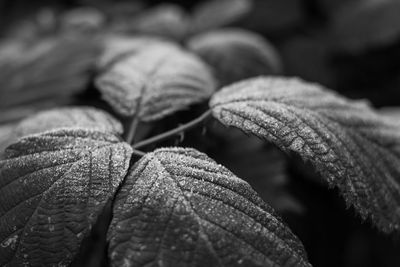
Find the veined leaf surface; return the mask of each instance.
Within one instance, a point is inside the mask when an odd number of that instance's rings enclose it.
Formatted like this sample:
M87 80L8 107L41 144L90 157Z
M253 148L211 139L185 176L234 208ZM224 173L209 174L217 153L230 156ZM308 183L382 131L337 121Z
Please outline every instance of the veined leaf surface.
M110 242L109 252L113 266L121 266L125 264L129 266L300 266L310 266L307 262L304 250L300 242L282 222L275 215L271 208L263 202L246 182L238 178L228 170L205 155L193 149L177 148L166 148L157 150L144 156L130 171L116 198L114 206L114 216L108 234Z
M214 80L207 66L199 59L193 55L178 48L167 46L155 46L144 50L116 63L108 70L98 77L96 83L104 98L116 111L122 115L129 116L136 115L143 121L150 121L158 119L177 111L185 108L189 105L202 101L210 97L214 90L215 84Z
M348 100L321 86L291 78L266 78L262 77L244 81L227 87L214 95L210 102L214 117L226 125L236 127L273 143L285 151L296 153L305 161L310 161L315 168L327 180L330 185L338 187L348 203L353 205L363 218L369 216L376 225L385 231L390 231L400 228L400 187L399 183L400 171L400 128L398 123L393 123L378 114L364 102Z
M112 197L121 181L125 176L128 168L132 149L113 132L79 128L64 128L24 137L8 147L4 154L4 160L0 161L0 266L7 266L68 266L78 251L81 241L90 230L107 201Z

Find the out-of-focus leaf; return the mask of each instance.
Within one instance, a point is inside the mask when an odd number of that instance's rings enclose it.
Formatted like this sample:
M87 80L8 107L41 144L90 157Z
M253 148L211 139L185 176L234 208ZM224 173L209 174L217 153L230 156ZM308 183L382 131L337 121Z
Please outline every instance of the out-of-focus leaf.
M189 19L187 14L180 6L171 4L162 4L142 13L134 18L125 22L121 22L114 30L122 32L134 32L149 35L158 36L175 40L180 40L187 34L189 23Z
M216 28L223 26L227 26L240 19L249 12L252 8L252 0L209 0L202 3L195 7L193 14L192 25L191 32L195 33Z
M307 262L306 255L300 242L282 222L275 215L272 209L263 202L246 182L238 178L228 170L205 155L193 149L175 148L166 148L157 150L145 156L132 168L118 194L114 206L114 216L108 234L110 242L109 253L113 266L129 265L140 266L148 265L179 266L310 266Z
M175 45L167 41L154 37L147 37L143 36L139 37L135 37L120 35L109 35L104 38L103 44L103 48L102 53L98 60L97 65L98 69L104 69L116 62L130 56L135 53L139 52L144 49L148 48L150 46L169 46L176 47Z
M279 56L277 52L271 44L261 36L255 33L237 29L224 29L204 33L196 36L189 40L188 48L197 54L214 69L216 76L222 85L224 85L247 78L267 74L276 74L280 72L282 68Z
M38 101L31 103L9 108L0 108L0 124L15 122L17 122L26 117L43 110L52 108L59 107L71 104L74 100L74 98L68 97L63 98L59 97L57 98L44 101Z
M333 26L335 34L334 36L336 44L342 49L348 52L359 53L364 51L370 48L389 45L400 39L400 1L396 0L361 0L359 1L353 1L339 9L333 18Z
M393 123L376 113L366 103L348 100L316 84L307 83L297 79L285 78L258 78L244 81L225 88L214 95L210 102L214 117L226 125L237 127L273 143L283 150L297 154L305 161L309 161L327 182L332 186L338 187L349 205L353 205L363 218L370 217L375 225L387 232L399 229L400 223L400 187L398 178L400 174L400 129L398 124Z
M145 2L138 0L133 1L111 2L107 1L97 6L112 22L119 21L124 21L133 17L137 15L145 8ZM91 6L98 4L98 0L91 0L95 3L90 3Z
M391 123L398 124L400 127L400 108L396 107L387 107L379 110L379 113L384 116L391 120L393 122Z
M90 76L89 72L94 65L99 51L98 44L93 40L86 40L83 42L76 36L64 36L60 37L51 37L41 40L33 41L33 43L14 40L0 46L0 108L4 108L36 101L42 101L60 97L66 98L84 89L86 84L89 80Z
M21 41L30 41L56 33L58 24L57 15L54 9L50 8L42 8L34 14L22 20L18 20L11 24L6 34L7 38L13 39L17 39Z
M73 9L64 13L60 19L60 23L63 30L83 31L96 30L100 29L105 24L106 18L98 9L91 7L82 7L80 8Z
M40 112L25 119L16 126L14 133L16 137L20 137L47 131L52 130L68 128L81 128L113 133L123 133L122 125L111 116L105 112L101 110L89 107L68 107L66 108L59 108Z
M10 145L5 151L4 160L0 161L0 266L67 266L76 255L83 239L90 230L107 201L113 196L119 184L126 174L129 164L132 149L128 144L121 142L121 138L112 132L93 129L70 127L27 136ZM114 129L111 125L107 129Z
M152 46L147 49L141 51L116 63L96 79L96 83L105 100L121 115L130 116L134 115L139 117L143 121L149 121L158 119L177 111L186 108L188 105L202 101L210 97L216 87L210 71L206 65L199 59L193 55L176 47L166 46Z

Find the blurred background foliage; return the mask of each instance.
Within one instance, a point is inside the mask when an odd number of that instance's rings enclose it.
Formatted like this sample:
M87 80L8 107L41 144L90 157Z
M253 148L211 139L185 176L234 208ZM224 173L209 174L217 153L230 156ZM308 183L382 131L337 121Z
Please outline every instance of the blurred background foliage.
M187 15L202 8L203 1L162 1L60 0L0 0L0 106L0 134L10 130L10 124L37 110L71 104L91 104L108 108L93 90L91 66L97 57L96 35L101 28L111 27L115 32L133 33L144 32L171 37L179 42L184 42L186 31ZM301 77L306 80L320 83L351 98L362 98L371 102L374 106L399 119L400 93L400 0L245 0L251 5L244 4L230 13L225 11L217 4L197 18L194 28L199 32L207 30L209 21L219 26L239 27L259 33L274 45L282 62L283 75ZM328 190L311 168L292 156L283 155L270 146L235 131L224 129L221 125L213 124L207 132L192 131L177 140L167 141L164 145L178 144L198 147L248 181L270 205L275 208L303 242L313 266L358 266L366 267L383 266L391 267L400 266L400 242L398 236L388 236L371 227L370 223L357 217L351 208L347 208L335 190ZM99 222L92 235L86 242L79 259L75 262L75 266L108 266L104 253L105 240L101 233L105 231L108 219L106 215ZM156 134L164 131L170 125L191 118L189 112L180 112L155 125L143 125L141 134ZM65 36L59 32L76 31L80 32L78 37ZM192 110L196 115L202 107L195 106ZM222 1L232 7L236 1ZM217 20L224 14L228 14L223 22Z

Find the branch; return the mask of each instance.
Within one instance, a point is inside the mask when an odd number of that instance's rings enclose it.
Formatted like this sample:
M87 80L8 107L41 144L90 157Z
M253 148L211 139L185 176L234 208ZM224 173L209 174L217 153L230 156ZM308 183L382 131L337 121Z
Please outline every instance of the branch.
M183 132L191 129L196 127L201 123L205 121L209 118L211 117L211 110L207 111L197 118L176 128L150 138L139 142L131 146L135 149L137 149L146 146L153 143L162 141L167 139L175 135L178 135Z
M141 157L145 155L146 153L142 151L138 150L134 148L133 147L132 154L133 154L139 157Z
M131 125L130 125L126 139L126 141L128 144L132 144L133 140L134 140L134 136L139 122L138 116L134 115Z

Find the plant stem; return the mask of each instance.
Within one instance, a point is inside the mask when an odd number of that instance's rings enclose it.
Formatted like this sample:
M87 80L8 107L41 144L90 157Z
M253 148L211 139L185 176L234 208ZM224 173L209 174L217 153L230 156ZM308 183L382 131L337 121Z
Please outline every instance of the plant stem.
M146 153L142 151L138 150L134 148L133 147L132 153L137 156L141 157L145 155Z
M130 125L126 139L126 142L130 144L132 144L139 121L138 117L135 114Z
M135 149L137 149L153 143L162 141L167 139L171 137L172 136L180 134L180 133L188 130L193 128L197 126L204 121L208 119L211 115L211 110L207 110L207 111L197 118L176 128L150 138L137 143L132 146Z

